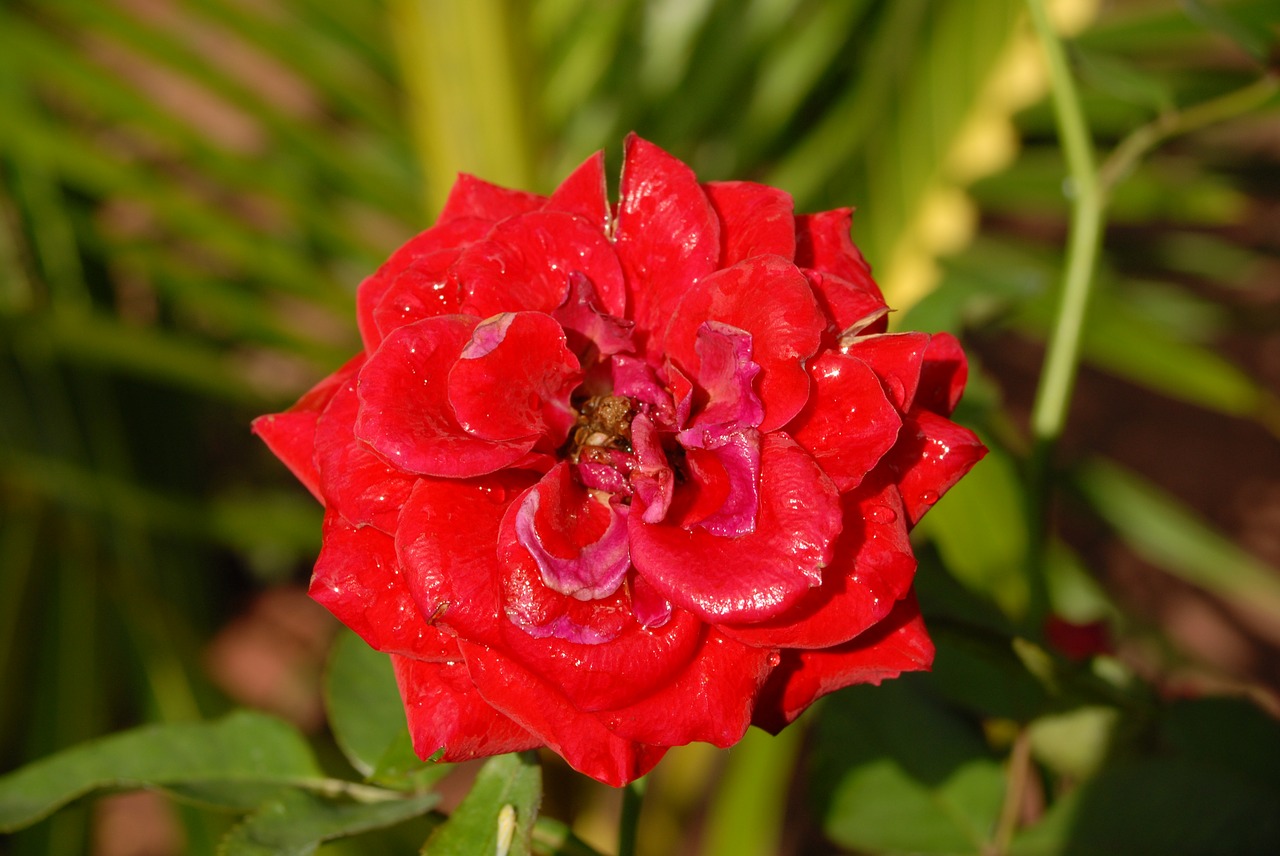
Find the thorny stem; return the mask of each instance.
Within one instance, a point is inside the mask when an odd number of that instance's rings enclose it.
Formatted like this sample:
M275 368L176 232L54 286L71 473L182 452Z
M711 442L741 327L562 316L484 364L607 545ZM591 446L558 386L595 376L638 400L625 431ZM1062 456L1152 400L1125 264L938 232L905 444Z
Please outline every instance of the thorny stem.
M642 778L627 784L623 790L622 810L619 831L619 841L618 856L635 856L640 813L646 785L646 779Z
M1171 111L1134 131L1118 145L1099 170L1096 166L1092 142L1061 42L1047 16L1044 0L1026 0L1045 55L1061 143L1067 163L1072 204L1066 260L1062 288L1031 417L1034 447L1030 464L1030 515L1031 547L1029 631L1036 634L1049 607L1044 572L1048 547L1048 518L1051 468L1054 450L1064 428L1080 358L1080 348L1110 194L1145 154L1167 139L1240 115L1265 104L1280 88L1280 83L1274 71L1241 89L1181 111Z

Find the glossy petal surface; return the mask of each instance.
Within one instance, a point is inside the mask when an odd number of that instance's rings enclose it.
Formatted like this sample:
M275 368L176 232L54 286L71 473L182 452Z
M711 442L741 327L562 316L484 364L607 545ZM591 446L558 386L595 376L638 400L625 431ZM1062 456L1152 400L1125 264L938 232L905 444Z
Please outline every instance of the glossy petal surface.
M796 232L793 201L789 193L776 188L751 182L709 182L702 187L720 221L721 249L719 268L729 267L752 256L774 254L789 260L795 258Z

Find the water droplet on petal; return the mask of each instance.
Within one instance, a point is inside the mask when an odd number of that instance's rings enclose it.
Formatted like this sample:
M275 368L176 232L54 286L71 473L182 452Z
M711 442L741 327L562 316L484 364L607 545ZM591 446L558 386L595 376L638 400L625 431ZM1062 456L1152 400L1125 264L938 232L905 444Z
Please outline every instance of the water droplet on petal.
M937 492L933 491L923 491L919 497L919 504L926 506L932 506L939 500L939 496Z
M894 522L897 518L896 512L892 509L885 506L873 506L869 513L872 520L877 523L884 524L888 524Z
M774 650L769 652L767 659L768 663L771 667L775 667L779 665L781 661L781 656L779 651Z

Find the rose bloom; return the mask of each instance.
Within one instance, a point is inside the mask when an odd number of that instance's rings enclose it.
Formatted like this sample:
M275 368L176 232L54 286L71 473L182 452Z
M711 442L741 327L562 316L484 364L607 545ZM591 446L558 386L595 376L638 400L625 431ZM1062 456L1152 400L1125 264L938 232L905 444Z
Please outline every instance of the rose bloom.
M589 158L547 198L460 176L437 223L396 251L358 291L358 321L365 349L284 413L259 418L253 428L325 506L323 543L310 594L375 648L391 655L416 753L450 762L547 745L586 775L617 786L647 773L669 747L700 740L727 748L752 724L777 732L826 692L930 667L934 652L911 589L916 567L907 531L986 451L972 433L948 420L965 384L967 365L956 340L947 334L885 333L887 307L850 235L850 209L797 216L786 192L751 182L699 182L685 163L634 135L626 143L619 204L607 202L602 154Z

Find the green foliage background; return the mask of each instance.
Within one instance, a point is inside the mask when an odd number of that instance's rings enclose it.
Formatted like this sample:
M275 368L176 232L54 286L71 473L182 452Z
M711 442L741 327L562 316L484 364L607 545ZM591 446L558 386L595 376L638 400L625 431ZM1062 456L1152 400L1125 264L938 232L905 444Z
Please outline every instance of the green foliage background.
M150 721L186 728L233 706L203 667L207 641L262 588L304 580L319 541L320 510L246 431L252 416L282 407L356 350L353 287L397 245L429 222L458 170L544 192L591 152L604 147L616 168L624 133L634 130L688 161L704 179L753 178L789 189L801 211L858 204L855 235L908 328L953 331L975 346L974 381L959 418L982 432L993 454L929 516L919 532L921 597L939 643L936 672L877 690L843 692L783 741L754 734L729 756L674 759L655 775L655 790L718 776L715 796L651 797L641 852L1093 853L1263 853L1278 847L1277 641L1280 637L1280 553L1245 549L1221 530L1214 485L1168 494L1180 481L1106 457L1070 426L1045 495L1034 473L1026 413L1046 331L1054 324L1070 187L1023 0L515 0L332 2L325 0L8 0L0 3L0 769L8 770L99 735ZM1276 369L1238 359L1276 344L1280 263L1280 106L1274 90L1280 11L1275 0L1057 3L1073 21L1069 55L1099 151L1249 86L1257 97L1157 149L1117 182L1083 352L1087 366L1203 425L1206 412L1258 449L1263 471L1193 471L1219 485L1252 478L1278 485ZM228 838L228 852L290 852L429 811L431 776L400 756L331 680L335 743L322 734L279 774L294 777ZM1244 614L1262 666L1242 672L1216 667L1110 584L1104 544L1115 544L1233 620ZM524 757L488 771L452 827L433 814L378 844L464 846L501 803L536 806L541 789ZM70 853L87 849L93 815L84 801L0 843L2 853ZM1106 621L1118 653L1077 664L1046 648L1041 631L1048 612L1078 623ZM240 808L205 792L231 815L178 809L190 853L212 852ZM518 831L515 846L570 853L587 846L549 820ZM377 809L314 781L356 781L418 796ZM175 783L158 769L98 775L71 759L84 787ZM579 806L597 799L563 777L548 784L547 804ZM1167 702L1188 666L1219 697ZM241 714L208 727L226 729L276 728ZM1038 516L1048 495L1059 512L1047 535ZM306 821L281 832L279 813Z

